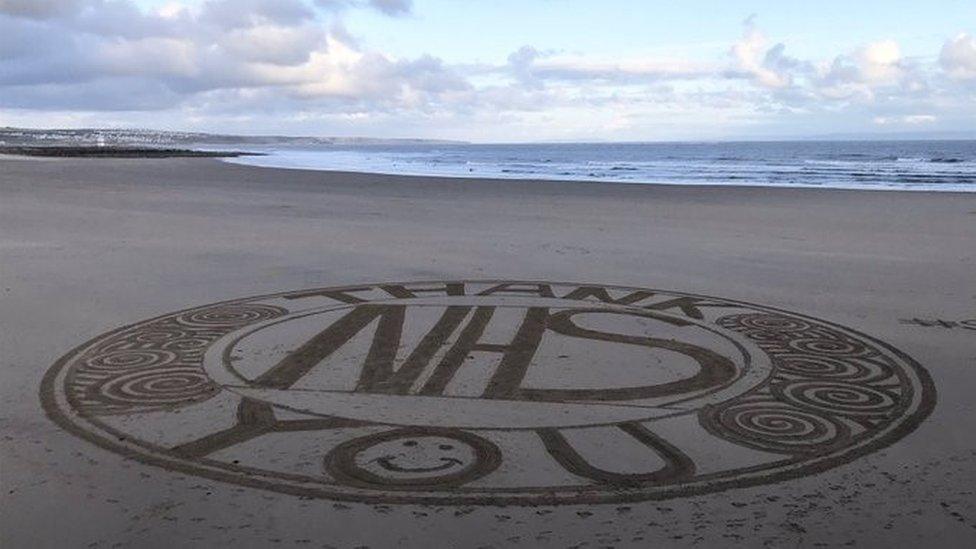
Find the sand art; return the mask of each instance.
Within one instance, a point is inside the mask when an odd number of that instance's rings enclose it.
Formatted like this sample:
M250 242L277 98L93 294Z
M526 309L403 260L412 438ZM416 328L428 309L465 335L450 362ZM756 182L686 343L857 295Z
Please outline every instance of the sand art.
M827 469L893 443L917 426L936 403L934 389L925 370L906 355L867 335L820 319L753 304L670 291L587 284L511 281L450 281L383 284L308 290L234 300L170 314L113 331L80 346L55 364L45 379L41 394L48 414L64 428L105 448L153 465L227 482L298 495L350 501L456 504L550 504L659 499L778 481Z

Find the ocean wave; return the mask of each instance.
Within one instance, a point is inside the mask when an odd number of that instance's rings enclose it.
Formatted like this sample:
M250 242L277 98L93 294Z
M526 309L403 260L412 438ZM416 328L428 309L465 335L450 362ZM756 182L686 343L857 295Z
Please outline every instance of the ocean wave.
M830 188L889 189L976 191L976 147L972 143L927 145L880 143L842 146L856 148L848 154L839 145L793 144L635 145L565 145L471 146L439 149L438 153L428 150L371 149L334 151L273 151L270 156L243 159L237 162L257 165L429 176L567 180L607 182L778 186L798 186Z

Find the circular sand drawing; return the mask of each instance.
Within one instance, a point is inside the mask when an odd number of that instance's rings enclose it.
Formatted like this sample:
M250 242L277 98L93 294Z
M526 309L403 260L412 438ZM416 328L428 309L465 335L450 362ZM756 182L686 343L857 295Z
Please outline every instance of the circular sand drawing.
M115 452L171 470L292 494L354 501L456 504L558 504L665 498L783 480L835 466L899 440L922 421L936 401L933 386L924 370L902 352L866 335L819 319L748 303L671 291L586 284L498 281L396 283L307 290L223 302L163 316L110 332L78 347L49 370L41 391L47 414L68 430Z

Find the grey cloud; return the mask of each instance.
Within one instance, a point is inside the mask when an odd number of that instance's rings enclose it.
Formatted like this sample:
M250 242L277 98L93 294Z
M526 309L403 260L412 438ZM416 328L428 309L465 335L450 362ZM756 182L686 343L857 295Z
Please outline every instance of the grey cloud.
M469 82L434 56L395 60L375 52L363 52L338 20L322 21L303 0L207 0L198 10L142 11L131 0L89 0L82 10L34 10L35 18L0 13L0 107L43 110L86 109L159 109L190 103L209 97L247 97L275 95L312 106L356 102L369 109L416 108L438 101L438 96L470 90ZM383 10L403 11L392 4L384 4ZM333 53L329 42L337 44L339 53ZM49 37L38 43L36 36ZM14 9L8 1L3 7Z
M70 15L77 13L85 4L89 3L88 0L0 0L0 14L37 19L45 19Z
M782 43L778 43L767 51L764 57L763 66L780 74L789 75L796 72L808 72L812 69L811 64L785 54L786 45Z
M391 16L397 16L410 13L412 9L412 0L370 0L369 4L376 9Z
M961 33L944 44L941 50L939 60L941 66L951 77L962 79L976 79L976 37L965 33Z
M828 86L841 85L858 82L861 78L859 69L850 57L846 56L838 56L832 62L829 69L820 79L819 84L822 86Z
M222 28L240 28L269 23L281 25L295 25L314 18L314 13L303 0L209 0L203 4L201 20Z
M0 15L0 60L10 61L18 58L25 57L35 62L41 57L47 55L55 50L70 47L70 43L64 34L50 34L49 39L38 41L36 37L41 36L50 31L51 27L43 22L37 21L15 19L8 16ZM0 74L0 79L4 78Z
M598 81L628 84L648 83L660 80L674 80L693 79L711 75L713 71L687 62L651 59L594 60L585 58L559 57L557 52L547 51L543 52L527 44L507 57L507 70L524 85L537 88L542 86L545 81Z
M435 103L440 96L471 90L472 86L461 76L438 59L431 56L423 56L414 60L392 60L379 53L372 52L364 55L354 64L348 67L345 73L340 75L347 83L343 89L324 88L315 81L294 86L294 96L312 100L333 99L351 102L381 110L404 104L413 108L422 107L416 102Z
M536 48L526 45L509 55L507 59L510 65L518 69L522 69L527 68L540 56L540 52Z
M326 31L320 27L311 25L288 27L255 27L244 29L236 29L220 39L219 44L232 56L248 62L258 62L279 65L298 65L308 61L312 52L325 48Z
M329 34L344 44L354 49L361 49L361 44L358 38L351 33L340 20L336 20L329 26Z
M399 61L396 65L396 73L415 88L427 92L437 93L470 89L471 85L462 77L445 66L442 60L429 55L425 55L415 60Z
M782 43L767 48L767 40L765 36L755 24L756 17L753 13L743 23L743 33L741 37L730 49L729 54L733 61L735 67L726 72L731 76L741 75L751 79L760 86L771 89L788 87L792 84L793 78L789 70L794 62L784 55L785 47Z
M369 7L377 10L387 15L395 17L409 14L412 10L412 0L315 0L315 3L323 8L336 11L354 7Z
M142 11L130 0L0 0L0 17L5 15L17 18L25 23L22 18L31 19L35 21L66 26L58 32L64 32L69 29L106 36L117 36L131 38L166 35L177 35L186 31L187 20L162 18Z
M15 86L5 87L0 97L0 108L42 110L49 110L56 106L56 110L109 111L159 111L177 106L186 98L182 94L175 92L163 83L152 79L140 78L106 78L95 81L79 82L48 83L26 86Z
M623 83L644 83L665 80L680 80L698 78L708 76L710 73L690 69L688 70L650 67L636 67L630 68L610 63L594 66L545 66L537 67L532 70L533 75L546 79L569 81L601 81Z
M124 0L95 4L76 15L73 20L62 22L80 31L107 37L119 37L133 39L161 36L181 36L195 31L193 23L186 16L174 19L167 19L144 13L132 2Z
M536 88L542 87L543 81L534 74L531 66L540 55L539 51L533 47L526 45L509 55L507 59L509 68L516 79L525 85Z

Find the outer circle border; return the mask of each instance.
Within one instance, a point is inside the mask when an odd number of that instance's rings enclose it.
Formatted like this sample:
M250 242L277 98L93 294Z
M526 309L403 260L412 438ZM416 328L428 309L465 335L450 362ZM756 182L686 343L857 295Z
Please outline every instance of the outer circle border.
M49 419L67 432L115 454L170 471L175 471L227 483L292 495L367 504L393 504L510 506L628 503L671 499L775 483L824 472L891 445L915 431L935 408L938 396L934 382L924 367L906 353L877 338L834 322L776 307L710 295L635 286L543 280L479 279L396 281L400 284L434 284L448 281L474 284L511 283L594 286L611 289L640 290L713 300L797 317L852 333L894 355L912 372L919 382L918 408L900 419L894 428L866 442L820 458L814 458L794 466L783 466L766 474L736 478L723 478L650 492L637 488L623 488L608 492L597 489L577 490L571 493L545 492L529 495L489 494L478 493L453 495L369 493L333 490L319 486L306 486L268 481L260 477L210 468L173 457L164 457L87 430L74 420L80 415L62 409L57 401L56 382L63 370L80 352L101 340L130 329L168 317L244 301L257 301L310 291L293 290L225 300L175 311L131 323L97 335L71 349L48 368L41 382L39 393L42 408ZM336 286L325 286L311 289L347 290L393 283L384 281Z

